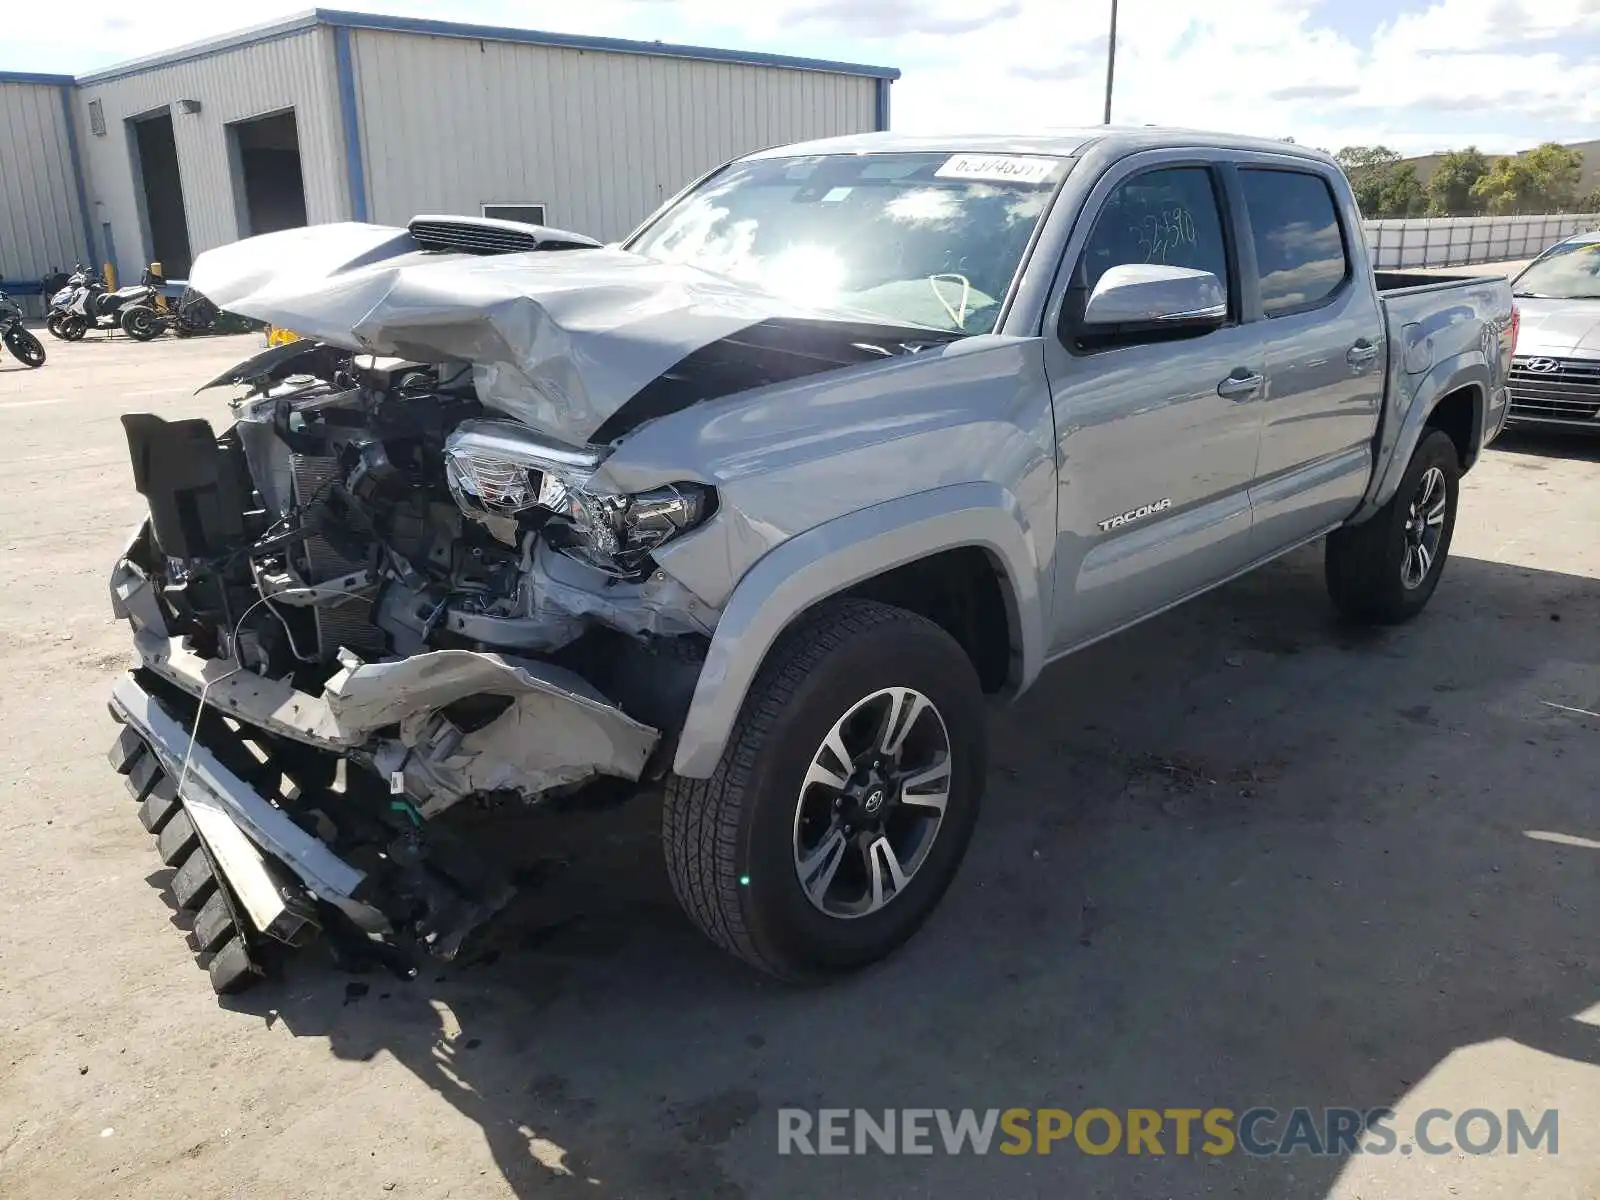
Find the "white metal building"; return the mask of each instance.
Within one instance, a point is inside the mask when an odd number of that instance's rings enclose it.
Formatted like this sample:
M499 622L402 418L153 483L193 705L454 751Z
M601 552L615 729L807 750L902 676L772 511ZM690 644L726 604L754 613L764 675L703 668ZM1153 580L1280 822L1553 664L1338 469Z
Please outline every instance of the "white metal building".
M86 254L85 230L90 219L72 118L74 80L68 76L0 74L0 289L21 295L50 267L70 266Z
M299 224L354 219L400 224L421 212L481 213L534 219L608 240L619 237L688 181L739 154L773 144L887 128L893 69L712 49L321 10L80 77L0 75L0 276L32 282L51 266L110 261L129 279L154 259L179 279L196 253L240 237Z

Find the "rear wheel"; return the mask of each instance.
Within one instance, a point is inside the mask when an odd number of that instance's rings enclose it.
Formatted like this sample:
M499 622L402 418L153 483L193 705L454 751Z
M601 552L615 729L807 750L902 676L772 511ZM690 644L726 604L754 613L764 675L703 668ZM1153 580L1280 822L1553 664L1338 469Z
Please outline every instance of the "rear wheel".
M3 334L4 345L26 366L34 369L42 366L46 360L45 348L33 333L19 325L11 325Z
M1441 577L1449 551L1458 504L1460 467L1455 446L1448 434L1437 429L1427 433L1415 451L1394 498L1364 523L1334 531L1327 539L1325 557L1327 587L1337 608L1348 618L1366 623L1395 624L1412 618L1426 606Z
M708 780L669 778L663 824L664 847L673 888L687 913L715 943L757 968L784 979L808 979L859 967L886 956L911 936L928 916L956 874L976 821L984 776L984 709L979 681L967 656L947 633L923 617L875 602L847 600L825 604L780 638L761 669L716 772Z
M120 326L128 336L139 341L148 341L158 336L163 331L163 323L153 310L143 305L133 305L124 310L120 317Z

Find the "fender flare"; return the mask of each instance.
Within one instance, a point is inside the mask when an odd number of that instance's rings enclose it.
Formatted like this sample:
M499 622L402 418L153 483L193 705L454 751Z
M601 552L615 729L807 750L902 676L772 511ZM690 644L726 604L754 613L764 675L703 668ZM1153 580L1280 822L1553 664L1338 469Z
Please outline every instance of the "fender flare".
M898 498L841 516L787 540L758 560L735 586L715 631L678 740L673 771L684 778L707 778L714 772L747 695L772 645L793 620L816 603L893 568L940 552L974 545L987 551L999 566L1006 586L1013 651L1021 660L1012 686L1018 691L1030 684L1043 665L1046 597L1041 596L1042 571L1023 507L1011 493L995 483L964 483Z
M1489 361L1479 349L1471 349L1437 363L1418 380L1394 434L1381 430L1377 453L1378 469L1362 507L1349 523L1356 524L1372 516L1395 495L1430 417L1443 398L1469 388L1474 396L1474 419L1470 445L1481 447L1488 414L1489 398L1492 385Z

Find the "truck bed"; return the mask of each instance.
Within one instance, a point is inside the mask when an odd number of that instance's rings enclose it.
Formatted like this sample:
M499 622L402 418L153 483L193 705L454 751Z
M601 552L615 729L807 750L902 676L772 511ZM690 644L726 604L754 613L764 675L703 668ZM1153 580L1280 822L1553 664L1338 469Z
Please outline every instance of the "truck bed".
M1489 438L1502 424L1505 400L1501 359L1509 363L1513 309L1508 281L1501 275L1459 276L1377 271L1373 274L1385 323L1388 352L1384 401L1374 445L1375 473L1365 512L1392 494L1406 466L1417 429L1408 429L1408 417L1414 426L1428 407L1429 394L1443 385L1438 375L1441 367L1453 374L1462 363L1478 359L1487 396L1483 424ZM1500 352L1492 362L1483 362L1486 344L1498 343ZM1471 467L1476 447L1463 460L1463 468Z
M1374 271L1376 291L1382 294L1444 290L1467 283L1496 282L1502 280L1501 276L1485 275L1481 276L1449 275L1420 271Z

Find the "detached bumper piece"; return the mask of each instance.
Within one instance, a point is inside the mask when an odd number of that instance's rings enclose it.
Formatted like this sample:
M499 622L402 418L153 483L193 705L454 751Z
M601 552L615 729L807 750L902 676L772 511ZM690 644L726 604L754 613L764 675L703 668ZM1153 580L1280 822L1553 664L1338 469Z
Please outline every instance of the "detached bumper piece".
M115 684L110 706L113 717L124 724L108 756L112 767L125 776L144 828L155 836L161 861L175 872L169 884L176 907L193 915L193 936L216 993L243 991L260 977L274 945L296 946L317 931L317 900L336 905L364 929L381 932L385 918L353 896L364 876L299 827L198 741L191 746L191 733L129 674Z

